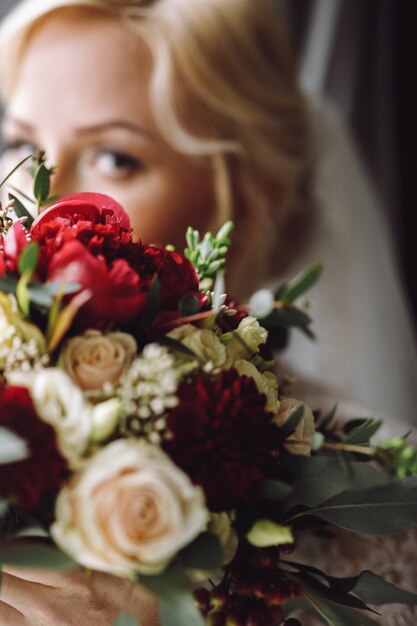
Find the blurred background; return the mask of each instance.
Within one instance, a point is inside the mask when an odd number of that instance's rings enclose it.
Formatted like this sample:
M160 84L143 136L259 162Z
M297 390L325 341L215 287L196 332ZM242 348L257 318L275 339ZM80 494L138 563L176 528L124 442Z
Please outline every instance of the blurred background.
M416 57L416 39L412 13L414 2L390 0L273 0L287 15L300 63L300 81L305 89L316 96L324 96L332 101L351 130L361 156L372 178L381 206L389 223L401 273L417 325L417 247L412 223L415 199L416 126L417 96L413 94L411 64ZM17 2L10 0L0 0L0 19Z

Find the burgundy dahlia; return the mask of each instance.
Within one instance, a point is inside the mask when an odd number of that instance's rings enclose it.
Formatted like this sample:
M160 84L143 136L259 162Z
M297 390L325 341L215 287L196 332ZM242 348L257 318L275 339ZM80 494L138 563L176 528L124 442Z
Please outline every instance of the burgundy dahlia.
M164 442L164 449L171 457L191 478L195 484L201 485L205 493L209 509L213 511L229 510L249 500L254 494L259 483L267 477L272 455L276 448L276 428L271 422L271 414L265 410L265 396L259 393L253 380L248 377L238 375L235 369L220 373L214 380L199 373L191 382L182 382L177 392L179 403L167 416L168 430L173 436Z
M0 495L15 499L24 511L33 511L42 503L45 497L55 496L59 490L61 486L67 471L67 465L57 448L55 432L52 427L41 420L36 413L30 395L26 389L18 387L0 388L0 425L15 433L27 442L30 456L22 461L1 465L0 470Z

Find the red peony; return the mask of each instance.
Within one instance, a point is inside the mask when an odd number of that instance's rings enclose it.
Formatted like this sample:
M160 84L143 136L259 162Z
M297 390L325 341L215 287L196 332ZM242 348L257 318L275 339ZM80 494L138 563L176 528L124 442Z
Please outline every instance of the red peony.
M199 373L191 382L180 383L177 393L180 403L167 415L167 427L172 436L164 442L163 447L177 465L187 473L193 481L204 489L209 509L213 511L229 510L250 500L260 482L267 477L272 455L277 449L276 440L277 430L271 421L271 414L265 411L265 396L259 393L253 380L247 377L241 377L234 369L219 373L217 378L211 379Z
M41 251L40 273L44 273L48 263L61 248L70 241L77 240L95 256L101 255L110 263L113 259L118 249L130 243L132 239L129 217L122 207L111 198L103 194L87 193L81 193L68 196L41 213L34 222L30 230L31 238L39 244Z
M67 243L53 256L49 264L47 278L50 281L79 284L91 294L90 298L80 311L80 320L83 327L102 327L109 323L127 324L138 318L145 307L151 282L153 275L142 278L124 259L116 259L108 266L103 256L96 257L78 241L74 240Z
M0 276L4 275L6 271L15 272L17 271L19 255L28 244L28 241L26 237L26 231L20 222L15 222L4 237L0 233Z
M40 245L40 260L37 271L41 280L80 284L84 290L88 290L90 298L82 308L77 318L79 327L102 327L110 323L127 324L138 321L146 305L149 290L155 275L158 275L161 291L160 312L175 311L182 296L197 290L199 285L198 277L191 263L182 255L132 241L129 219L123 208L109 197L101 194L85 193L68 196L42 213L34 222L30 232L32 238Z
M16 499L22 509L26 511L33 511L48 497L55 497L63 482L67 470L67 466L65 461L58 451L55 432L52 427L41 420L36 413L30 395L26 389L18 387L0 388L0 425L14 432L27 442L31 455L25 460L0 466L0 495Z

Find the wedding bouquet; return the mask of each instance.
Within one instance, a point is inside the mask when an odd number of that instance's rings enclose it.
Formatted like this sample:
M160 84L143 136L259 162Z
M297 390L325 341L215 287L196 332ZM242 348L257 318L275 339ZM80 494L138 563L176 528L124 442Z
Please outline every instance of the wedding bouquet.
M202 238L189 228L185 254L132 240L129 217L118 203L102 194L84 193L62 198L33 219L16 197L0 213L0 563L63 568L78 566L136 580L159 597L163 626L225 625L270 626L299 624L291 615L297 607L308 608L330 626L375 624L367 603L398 602L417 603L417 596L400 590L367 571L349 579L335 578L294 558L298 536L308 529L335 527L370 535L381 535L416 526L417 500L416 454L402 437L373 447L368 441L380 425L375 420L353 420L340 431L334 424L334 414L313 413L302 401L285 396L276 376L266 330L257 317L270 327L297 326L310 334L310 318L296 306L299 298L315 281L321 268L315 266L274 294L266 289L255 294L248 305L238 306L224 295L224 274L232 224ZM49 173L41 159L35 169L35 194L40 205L49 200ZM121 613L117 625L137 623L132 617Z

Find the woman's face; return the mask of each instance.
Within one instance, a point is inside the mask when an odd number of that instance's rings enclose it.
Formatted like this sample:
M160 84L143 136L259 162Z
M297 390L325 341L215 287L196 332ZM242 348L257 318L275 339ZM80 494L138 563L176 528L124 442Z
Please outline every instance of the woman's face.
M162 138L157 128L150 108L148 82L151 70L150 55L140 39L117 22L104 17L85 19L55 16L49 18L33 35L20 66L13 93L7 103L3 126L3 135L8 148L6 155L8 163L15 164L36 146L46 151L48 162L57 166L53 181L52 194L66 195L73 192L98 191L112 196L123 205L130 215L135 237L147 242L166 244L172 243L182 250L185 230L189 224L203 231L209 226L215 210L213 174L210 160L192 159L177 152ZM13 184L27 194L32 188L32 181L28 173L22 170L13 178Z

